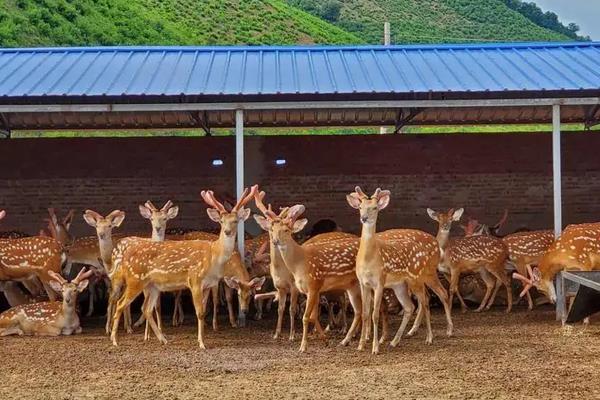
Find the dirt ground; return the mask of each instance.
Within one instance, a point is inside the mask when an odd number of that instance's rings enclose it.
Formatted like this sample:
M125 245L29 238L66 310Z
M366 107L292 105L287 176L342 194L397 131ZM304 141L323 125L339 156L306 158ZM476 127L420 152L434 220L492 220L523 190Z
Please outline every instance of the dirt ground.
M192 316L187 316L185 327L166 329L170 343L161 346L155 339L145 344L140 332L130 335L122 333L120 347L114 348L103 333L101 319L86 322L83 335L57 338L0 338L0 399L186 399L199 398L397 398L420 399L472 399L527 398L537 399L600 398L600 326L593 324L585 330L581 325L563 328L556 322L551 307L529 313L521 308L509 315L498 309L482 314L454 312L456 335L451 338L444 337L445 325L443 315L436 308L433 317L435 339L433 345L425 346L423 329L413 338L406 339L395 349L384 348L379 356L355 350L356 340L347 348L336 347L342 337L339 333L331 334L327 343L311 337L308 354L298 354L299 342L289 343L287 339L273 340L271 336L274 320L250 321L250 327L239 329L228 328L221 317L221 332L209 330L206 339L208 350L202 351L196 347L196 327ZM393 329L397 328L399 319L393 318Z

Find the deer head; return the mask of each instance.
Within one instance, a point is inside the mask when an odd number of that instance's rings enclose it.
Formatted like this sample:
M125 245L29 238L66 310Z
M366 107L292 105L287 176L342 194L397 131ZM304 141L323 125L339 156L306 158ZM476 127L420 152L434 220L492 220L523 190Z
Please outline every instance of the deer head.
M89 282L89 277L95 272L92 270L86 271L85 267L80 270L80 271L76 277L70 282L69 282L57 273L50 271L47 273L53 278L49 282L52 289L58 293L61 293L63 298L63 303L67 306L75 306L77 295L85 290Z
M57 216L53 208L48 208L49 217L46 220L51 237L59 241L62 245L67 245L71 243L73 239L69 232L72 221L74 216L75 210L71 209L67 215L61 220Z
M237 226L239 221L244 221L250 216L250 210L243 207L253 199L258 186L254 185L250 190L246 187L241 197L229 212L224 205L215 198L213 191L202 191L201 196L206 203L211 207L207 209L207 214L211 220L220 224L221 228L221 233L227 238L234 238L237 232Z
M267 277L262 277L256 277L247 282L245 282L236 277L224 277L225 284L231 288L237 290L238 296L239 308L238 323L241 327L245 327L246 317L248 312L250 299L252 298L256 291L259 291L262 287Z
M96 229L97 236L100 240L111 239L112 229L119 227L125 218L125 212L118 210L113 211L105 217L92 210L86 210L83 215L83 217L87 224Z
M261 228L268 232L274 245L281 249L286 247L287 243L294 240L292 235L299 232L305 227L308 222L307 218L298 219L305 210L304 206L299 204L291 207L281 208L279 215L273 211L271 205L266 206L263 202L265 195L265 191L256 192L255 199L256 206L263 214L263 216L258 215L254 215L255 220Z
M522 291L519 296L522 297L533 287L544 293L553 304L556 302L557 298L555 287L551 279L544 277L539 268L537 267L532 268L528 264L527 269L528 278L527 277L515 272L512 276L516 279L522 281L524 286Z
M360 221L365 226L375 226L376 224L379 211L385 208L389 205L390 197L390 191L377 188L373 195L370 197L363 192L359 186L355 186L355 191L346 196L347 201L350 206L360 211Z
M142 217L150 220L152 227L152 239L155 241L160 241L164 240L166 230L167 222L177 216L179 210L178 206L174 206L170 199L168 200L160 210L154 206L152 202L148 200L144 205L139 205L139 210Z
M439 230L445 232L450 232L451 226L453 222L459 221L463 214L464 210L462 207L456 210L452 209L445 213L441 212L437 212L428 207L427 212L430 218L438 222L439 226Z

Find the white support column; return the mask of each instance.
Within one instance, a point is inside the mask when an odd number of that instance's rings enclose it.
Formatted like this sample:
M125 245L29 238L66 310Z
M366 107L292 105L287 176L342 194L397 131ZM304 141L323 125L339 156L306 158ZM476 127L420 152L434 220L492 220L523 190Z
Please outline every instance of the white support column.
M235 130L236 136L236 192L237 198L239 201L244 189L244 111L239 109L236 112L236 126ZM245 232L244 221L240 221L238 225L238 249L243 261L244 253L244 244Z
M554 215L554 227L555 237L559 237L562 231L562 212L561 163L561 126L560 105L553 105L553 125L552 142L553 164L553 193Z

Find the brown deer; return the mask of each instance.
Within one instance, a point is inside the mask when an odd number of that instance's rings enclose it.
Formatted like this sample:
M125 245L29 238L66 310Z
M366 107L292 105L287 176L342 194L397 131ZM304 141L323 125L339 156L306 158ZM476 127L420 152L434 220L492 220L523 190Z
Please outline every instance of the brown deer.
M21 288L18 282L12 281L0 281L0 290L4 295L10 307L14 307L23 304L31 303L35 301L34 297Z
M148 241L138 241L133 243L126 249L118 266L125 289L116 307L111 334L112 343L117 346L117 329L120 317L124 309L144 290L146 297L144 303L143 312L152 330L161 343L166 343L166 339L154 320L152 313L161 292L190 289L198 321L198 341L200 348L205 349L204 338L204 327L205 305L210 289L218 284L224 273L224 266L233 254L235 244L238 221L247 219L251 211L242 207L254 198L255 186L250 192L247 188L231 211L227 211L221 202L217 201L212 191L201 191L202 198L210 207L207 211L210 218L221 225L218 241L197 240L156 242ZM261 285L261 279L248 282L240 281L236 283L240 291L250 292Z
M458 291L460 274L479 273L486 285L486 293L482 302L476 310L478 312L489 309L493 303L494 299L492 295L497 279L505 285L507 292L507 313L512 310L512 291L510 280L506 275L505 266L508 256L507 246L500 239L490 236L477 235L454 239L441 248L443 253L439 268L442 273L450 275L450 305L455 292L459 298L463 311L466 311L467 307ZM428 209L429 216L440 224L438 234L438 241L440 241L440 232L449 232L451 225L443 225L447 218L441 218L444 214ZM446 216L456 213L452 210ZM451 218L449 224L456 219ZM443 239L440 243L444 243Z
M322 243L299 245L291 235L302 230L308 221L304 219L298 219L305 209L303 205L295 205L289 208L284 208L278 216L271 208L264 205L263 201L265 192L256 193L255 199L257 207L261 210L266 218L255 218L260 226L270 234L272 244L278 251L285 265L293 276L295 287L302 293L307 295L307 303L303 317L303 333L300 351L305 352L307 348L308 331L310 322L314 322L318 330L322 332L318 319L317 309L320 297L320 293L335 290L343 290L347 292L354 311L354 318L351 326L341 344L346 346L353 336L360 319L359 311L361 307L360 290L355 271L356 255L358 251L358 240L353 238ZM285 297L279 297L280 305L284 302Z
M431 343L433 339L430 319L429 298L425 287L431 288L443 303L446 313L448 337L452 335L453 327L447 293L439 281L436 270L440 260L440 252L438 244L434 237L424 232L410 229L396 229L377 234L376 225L379 212L388 206L390 199L390 192L378 188L372 196L368 196L357 186L355 191L346 196L350 206L359 210L362 229L359 249L356 262L356 272L360 283L363 302L362 318L363 324L359 349L365 347L367 327L372 317L373 325L373 335L372 354L378 354L379 347L378 325L383 292L386 287L393 289L404 309L403 321L394 338L390 344L395 347L399 342L414 310L414 306L408 292L408 288L415 294L423 311L427 327L426 343ZM416 328L421 321L415 321ZM373 300L373 306L371 315L371 304Z
M53 279L48 282L56 292L62 293L63 300L25 304L14 307L0 314L0 336L15 335L28 335L53 336L78 334L82 331L79 318L76 311L76 296L88 286L88 279L94 271L86 271L84 267L71 282L66 281L60 274L50 271L49 275Z
M524 283L524 290L519 294L522 298L533 286L545 294L552 303L556 302L557 297L553 281L556 274L563 269L588 271L600 269L600 223L587 223L583 224L571 225L566 227L560 236L540 259L537 267L532 268L527 266L528 276L518 273L513 273L513 277L520 280Z

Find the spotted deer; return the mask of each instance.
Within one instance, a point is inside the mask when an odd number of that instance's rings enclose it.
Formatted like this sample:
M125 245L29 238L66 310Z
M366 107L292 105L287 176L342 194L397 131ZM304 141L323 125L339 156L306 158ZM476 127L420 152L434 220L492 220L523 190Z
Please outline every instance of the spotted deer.
M25 304L14 307L0 314L0 336L15 335L29 335L52 336L79 334L82 330L76 310L76 304L77 295L83 291L88 286L88 279L94 271L86 271L84 267L70 283L59 274L50 270L51 279L49 283L55 291L62 294L63 300Z
M520 294L521 298L533 287L545 294L552 303L556 303L557 297L553 282L555 275L562 270L581 270L585 271L600 270L600 223L584 223L586 224L568 225L559 237L550 247L540 259L537 267L527 266L528 276L518 273L513 273L513 277L524 283L524 289Z
M440 260L440 250L435 238L424 232L411 229L396 229L377 234L376 225L379 212L388 206L390 199L390 191L378 189L369 197L357 186L355 191L346 196L350 206L360 211L360 219L362 226L360 245L356 261L356 273L360 283L363 302L362 317L363 325L359 346L359 350L365 347L367 327L372 318L373 328L372 354L378 354L380 342L378 332L379 318L384 288L392 288L404 309L403 320L394 338L390 344L395 347L399 342L414 310L414 306L409 294L408 289L417 297L422 311L415 322L415 331L420 323L419 318L424 313L427 329L426 343L431 343L433 339L430 320L429 299L426 288L431 288L443 303L446 315L448 336L452 335L453 327L447 293L439 281L436 270Z
M493 294L497 279L505 285L507 292L507 313L512 310L512 290L510 280L506 275L505 264L508 258L508 250L506 244L499 239L492 236L479 235L457 238L449 242L444 240L445 232L449 232L451 222L458 218L451 218L449 222L442 227L444 219L440 213L428 209L429 216L440 224L437 241L446 246L440 246L442 250L442 257L439 268L442 273L450 275L450 305L455 292L461 303L463 313L467 308L458 291L458 285L461 274L479 273L486 286L486 294L476 312L480 312L491 307L494 300ZM452 210L445 215L455 215L456 212ZM440 241L440 231L442 231L442 241Z
M112 323L111 337L113 344L117 345L117 329L121 315L126 307L144 290L146 297L143 308L143 312L152 330L161 343L167 343L166 338L152 316L152 312L162 291L172 291L190 289L198 322L198 341L200 349L205 349L204 336L204 327L205 305L211 288L217 285L224 275L224 266L233 254L235 244L238 221L248 219L251 210L242 207L254 198L255 187L250 191L247 188L231 211L227 211L223 205L214 196L213 191L202 191L201 196L209 206L207 212L211 220L220 224L221 228L219 238L215 241L198 240L157 242L153 241L138 241L131 244L122 256L119 267L125 289L117 304ZM261 280L246 282L240 280L237 284L240 291L248 293L261 285Z
M265 192L257 192L255 196L256 205L265 216L256 218L260 226L270 234L272 244L278 251L284 264L292 275L295 286L300 292L307 295L307 303L302 320L303 324L303 331L300 352L307 351L309 323L313 322L321 333L322 331L318 319L317 307L320 299L320 293L335 290L346 290L354 311L354 318L351 326L341 344L347 346L359 324L361 307L360 290L355 271L356 255L358 251L358 240L353 238L322 243L316 243L301 245L296 242L292 235L302 230L308 221L304 219L299 219L306 208L302 205L295 205L291 207L282 209L279 215L272 211L271 207L266 207L263 202ZM280 304L284 303L280 297Z

